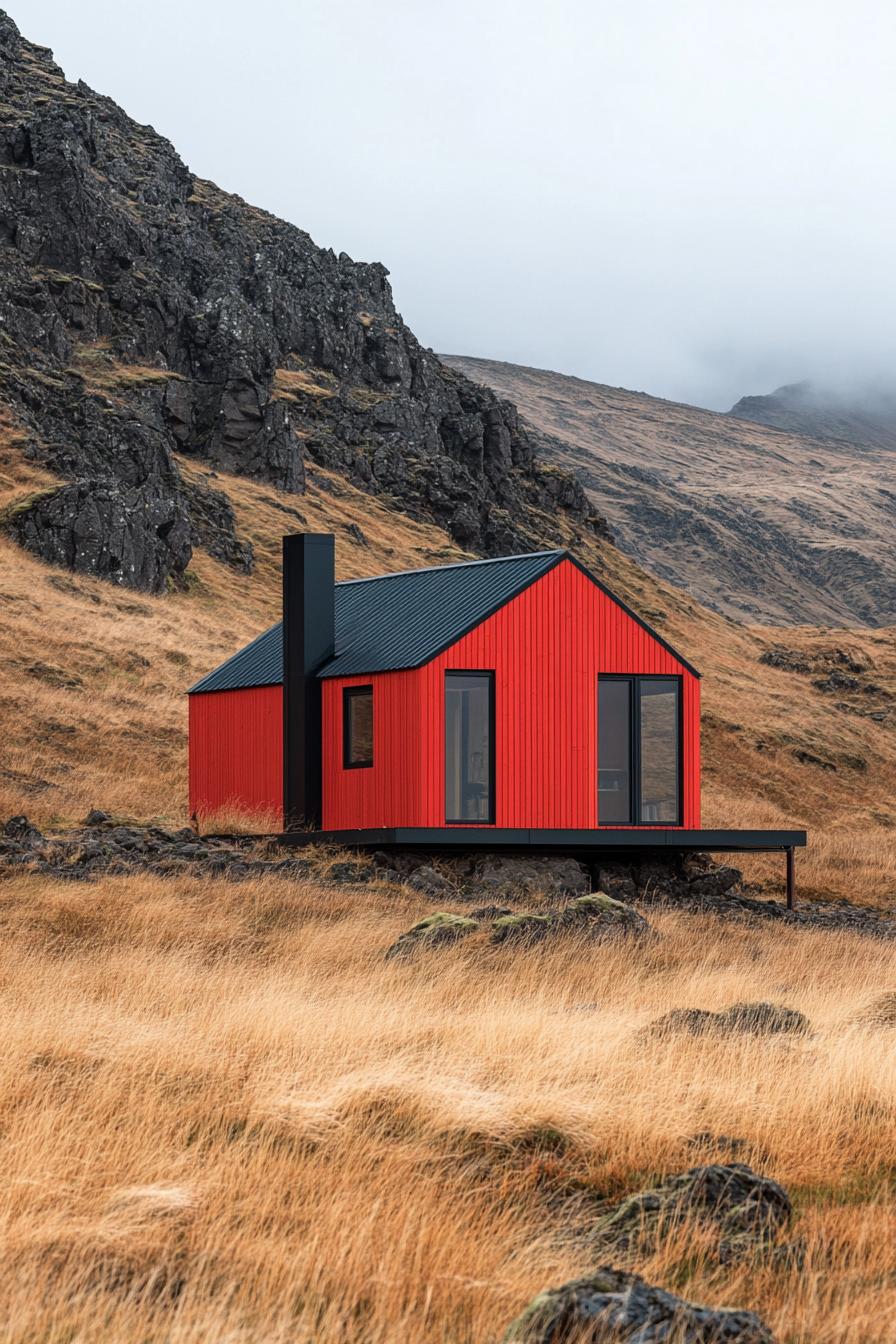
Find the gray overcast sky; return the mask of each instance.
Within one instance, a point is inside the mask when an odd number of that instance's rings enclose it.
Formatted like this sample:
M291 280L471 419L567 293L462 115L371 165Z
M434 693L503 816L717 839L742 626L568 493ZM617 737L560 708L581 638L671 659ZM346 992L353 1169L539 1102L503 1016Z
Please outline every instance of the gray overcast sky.
M27 37L51 47L70 79L82 78L171 139L193 171L307 229L318 243L389 266L398 306L421 340L439 350L512 360L716 407L806 375L842 379L890 375L896 350L896 7L888 0L381 0L159 0L138 7L124 0L1 0Z

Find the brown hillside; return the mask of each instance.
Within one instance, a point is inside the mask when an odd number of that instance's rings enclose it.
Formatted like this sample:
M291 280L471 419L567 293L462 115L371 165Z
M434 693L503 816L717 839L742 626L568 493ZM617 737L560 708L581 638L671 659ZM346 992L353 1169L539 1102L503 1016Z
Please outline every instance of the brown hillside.
M443 361L515 401L528 425L546 436L541 449L547 459L575 469L601 514L607 518L619 545L640 564L690 592L703 603L736 618L760 623L887 626L896 623L896 555L892 543L896 521L896 454L876 439L860 449L843 439L818 438L555 373L487 360L443 355Z
M5 729L0 765L0 816L25 811L40 823L73 821L95 806L135 816L186 820L186 687L278 618L279 544L284 530L334 530L341 578L433 563L461 555L444 533L396 514L319 467L309 474L308 494L298 499L267 485L219 474L213 483L233 500L239 534L255 546L257 565L253 575L241 575L201 552L194 555L185 591L163 596L135 595L105 582L52 568L0 539L0 699ZM577 555L689 656L704 673L704 821L717 826L807 824L813 831L810 855L799 864L804 891L890 904L896 896L896 653L894 631L766 630L744 628L648 575L612 545L592 540L577 547ZM6 504L34 491L34 474L8 428L1 457ZM782 668L763 664L760 655L783 644ZM188 478L203 475L195 463L178 463Z

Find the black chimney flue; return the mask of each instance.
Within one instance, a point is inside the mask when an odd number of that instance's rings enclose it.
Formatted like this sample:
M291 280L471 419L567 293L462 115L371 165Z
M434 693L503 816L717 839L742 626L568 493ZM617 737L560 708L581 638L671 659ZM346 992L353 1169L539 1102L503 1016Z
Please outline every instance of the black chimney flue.
M322 773L321 687L317 672L335 653L335 539L333 534L296 534L283 537L283 758L284 773L283 814L284 830L321 827Z

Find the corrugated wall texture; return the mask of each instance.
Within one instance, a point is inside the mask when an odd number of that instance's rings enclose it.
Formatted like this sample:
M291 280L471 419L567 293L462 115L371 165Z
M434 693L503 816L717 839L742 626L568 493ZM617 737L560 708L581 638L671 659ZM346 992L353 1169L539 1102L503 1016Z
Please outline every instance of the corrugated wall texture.
M201 815L232 807L248 813L282 813L283 772L282 737L282 689L279 685L237 690L192 694L189 699L189 786L191 814Z
M416 670L323 680L323 827L329 829L427 824L421 811L420 781L423 774L423 745L420 731L423 718L420 701L421 671ZM347 686L373 685L374 718L374 763L372 767L348 769L343 768L343 734L342 691Z
M451 669L487 670L495 672L496 722L496 825L500 827L589 828L597 824L597 678L599 673L647 673L680 675L683 689L683 824L690 829L700 825L699 762L699 681L570 562L564 561L425 667L415 671L336 680L324 683L324 827L444 826L444 672ZM374 687L375 743L374 768L347 771L342 768L342 686L371 683Z

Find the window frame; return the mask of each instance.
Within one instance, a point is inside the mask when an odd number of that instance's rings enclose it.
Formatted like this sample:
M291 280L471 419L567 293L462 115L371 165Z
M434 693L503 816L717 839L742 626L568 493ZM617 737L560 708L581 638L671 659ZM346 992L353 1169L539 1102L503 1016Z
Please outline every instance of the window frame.
M492 826L496 824L496 701L494 669L465 669L445 668L443 678L442 733L443 757L443 809L446 826ZM489 706L488 722L489 726L488 811L486 819L449 818L447 804L447 686L449 677L485 678L488 682Z
M630 785L629 814L632 819L627 828L640 828L661 829L682 827L684 811L684 714L683 675L674 673L598 673L597 764L598 778L597 801L597 824L608 829L627 829L618 825L602 823L600 817L599 761L600 755L599 684L601 680L626 681L630 687L630 722L629 763ZM641 820L641 697L639 691L639 682L670 681L676 684L677 771L676 775L677 797L677 813L675 821L662 823Z
M373 683L343 687L342 696L343 718L343 769L347 770L372 768L374 764L374 739L375 719L374 692ZM352 701L362 696L369 696L371 708L371 753L369 759L359 760L352 760Z

